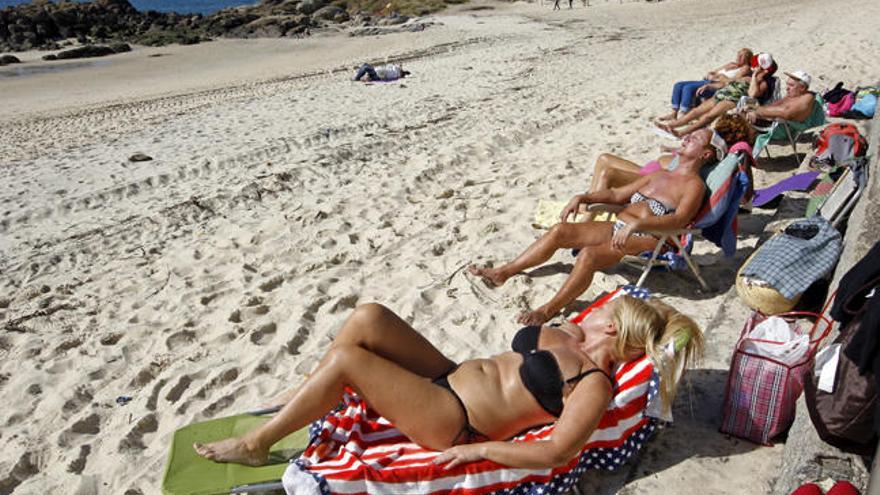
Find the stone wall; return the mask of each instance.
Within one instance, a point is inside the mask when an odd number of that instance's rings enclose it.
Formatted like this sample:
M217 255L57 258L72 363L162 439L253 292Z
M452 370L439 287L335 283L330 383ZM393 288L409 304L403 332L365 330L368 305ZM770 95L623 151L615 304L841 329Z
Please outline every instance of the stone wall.
M785 446L780 476L777 480L773 494L788 495L802 483L830 478L850 480L866 494L869 475L868 467L861 457L845 453L823 442L818 436L811 422L803 396L798 401L796 419L791 429ZM831 287L836 287L843 274L866 254L869 249L880 240L880 184L880 112L869 124L869 153L872 157L869 167L869 180L865 191L851 214L844 238L844 248L839 262L835 271ZM833 339L834 333L828 339Z

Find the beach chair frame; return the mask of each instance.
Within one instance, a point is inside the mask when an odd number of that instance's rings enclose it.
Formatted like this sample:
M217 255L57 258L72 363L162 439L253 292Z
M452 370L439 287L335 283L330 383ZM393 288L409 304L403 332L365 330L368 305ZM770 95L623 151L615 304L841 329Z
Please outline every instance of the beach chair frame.
M822 122L816 122L812 125L796 131L792 126L790 122L782 119L774 120L771 125L766 127L754 126L757 131L773 135L780 126L785 133L785 136L792 148L795 160L799 166L801 160L798 156L797 142L800 137L805 134L825 125L827 123L823 117ZM818 94L814 100L814 107L808 120L814 118L814 114L817 114L818 110L821 110L824 117L823 101ZM769 147L765 145L763 149L768 159L771 158ZM775 141L771 139L768 144Z
M678 249L679 253L683 258L703 289L708 291L709 287L701 275L698 265L693 261L681 241L681 237L688 234L695 235L700 234L700 230L691 228L658 231L642 231L657 238L658 240L650 256L647 260L641 256L629 255L624 256L620 262L642 270L641 274L635 286L642 287L652 269L656 267L669 267L669 262L657 259L665 247L673 246ZM617 213L623 209L624 205L596 203L588 206L587 211Z

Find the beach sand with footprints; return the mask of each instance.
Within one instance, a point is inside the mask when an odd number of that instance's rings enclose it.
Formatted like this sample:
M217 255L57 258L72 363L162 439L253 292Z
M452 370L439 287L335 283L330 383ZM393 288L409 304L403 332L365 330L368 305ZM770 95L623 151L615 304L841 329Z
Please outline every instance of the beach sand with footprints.
M660 3L605 3L552 13L550 3L473 3L430 18L436 24L422 32L360 38L321 33L304 40L225 40L189 47L138 48L99 63L12 77L13 66L0 69L0 107L0 464L0 492L158 494L172 431L194 421L250 410L305 377L353 307L368 302L386 303L456 360L504 351L516 329L516 313L546 301L562 284L574 259L562 251L549 263L492 291L465 273L467 263L509 260L542 233L530 225L539 199L565 200L586 188L595 159L605 151L643 162L655 157L664 141L649 130L650 119L666 112L672 82L697 77L731 59L740 46L773 53L783 70L802 68L814 75L814 87L876 83L880 3L868 1L673 0ZM734 274L776 212L759 209L742 220L737 256L727 259L710 243L698 243L695 254L712 289L705 293L687 272L651 274L647 286L696 318L709 342L707 357L678 395L675 423L618 474L589 473L582 482L587 493L767 493L776 478L783 446L760 447L717 433L729 355L747 312L734 294ZM389 85L351 82L356 64L387 60L400 60L413 76ZM581 309L600 293L636 279L638 271L620 267L601 273L568 313ZM792 174L796 168L787 148L773 147L773 157L755 175L760 188ZM128 161L137 152L153 160Z

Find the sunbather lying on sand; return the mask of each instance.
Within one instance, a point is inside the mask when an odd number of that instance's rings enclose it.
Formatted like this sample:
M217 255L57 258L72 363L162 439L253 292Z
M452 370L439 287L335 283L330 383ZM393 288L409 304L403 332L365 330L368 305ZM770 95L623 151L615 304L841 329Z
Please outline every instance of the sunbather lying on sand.
M594 166L592 178L588 192L594 192L617 187L622 187L635 181L641 177L657 171L674 169L678 164L678 152L676 148L671 154L664 154L642 166L616 155L605 153L599 156ZM745 142L753 146L755 136L755 132L747 119L739 114L724 114L714 123L714 128L717 134L721 136L728 148L739 142ZM743 200L750 200L752 193L750 180L750 187ZM587 212L587 218L592 220L594 213ZM664 147L664 151L670 150Z
M617 364L649 353L661 371L660 391L666 405L674 398L676 370L700 351L703 339L693 320L662 303L621 296L590 312L578 325L567 323L560 327L524 327L513 337L512 350L489 358L454 363L393 312L378 304L361 305L347 320L319 364L272 420L243 436L206 444L193 444L199 455L215 461L255 465L266 464L270 445L324 415L340 402L344 387L353 387L377 412L394 423L401 432L423 447L447 451L435 461L449 466L486 459L513 467L546 468L564 465L580 452L607 408L614 386L611 377ZM502 442L527 428L557 422L549 441L516 443ZM672 359L665 352L664 345L688 336L687 346Z
M402 65L396 64L387 64L375 67L367 63L364 63L353 78L352 81L361 81L366 76L368 81L382 81L387 82L403 78L411 74L410 72L403 70Z
M771 76L776 72L777 67L771 56L765 52L753 57L754 67L750 77L737 79L718 89L714 96L678 118L664 122L657 122L657 126L677 136L681 136L707 126L718 117L735 108L741 97L748 96L760 101L766 100L773 90Z
M561 221L513 260L497 268L470 266L470 273L483 278L488 285L501 286L511 277L527 269L544 263L559 249L580 249L573 269L562 287L551 300L538 308L519 315L518 320L521 324L538 325L549 320L588 288L596 270L613 266L626 254L636 254L654 248L657 239L641 231L683 228L695 217L702 203L705 185L699 174L701 167L722 159L726 151L724 140L710 129L700 129L686 136L679 152L679 165L672 171L660 170L621 187L577 195L570 201L561 214ZM627 206L619 213L617 222L601 222L567 223L568 217L579 210L581 204L610 203Z

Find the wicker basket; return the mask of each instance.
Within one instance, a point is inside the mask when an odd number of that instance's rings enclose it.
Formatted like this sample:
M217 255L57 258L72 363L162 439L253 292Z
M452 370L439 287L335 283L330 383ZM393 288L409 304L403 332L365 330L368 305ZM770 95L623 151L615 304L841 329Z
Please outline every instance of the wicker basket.
M758 251L756 250L743 264L738 270L735 283L737 292L739 296L750 308L761 312L766 315L772 315L790 311L800 300L801 294L796 295L793 299L787 299L774 288L766 282L755 278L742 275L743 268L748 265Z

